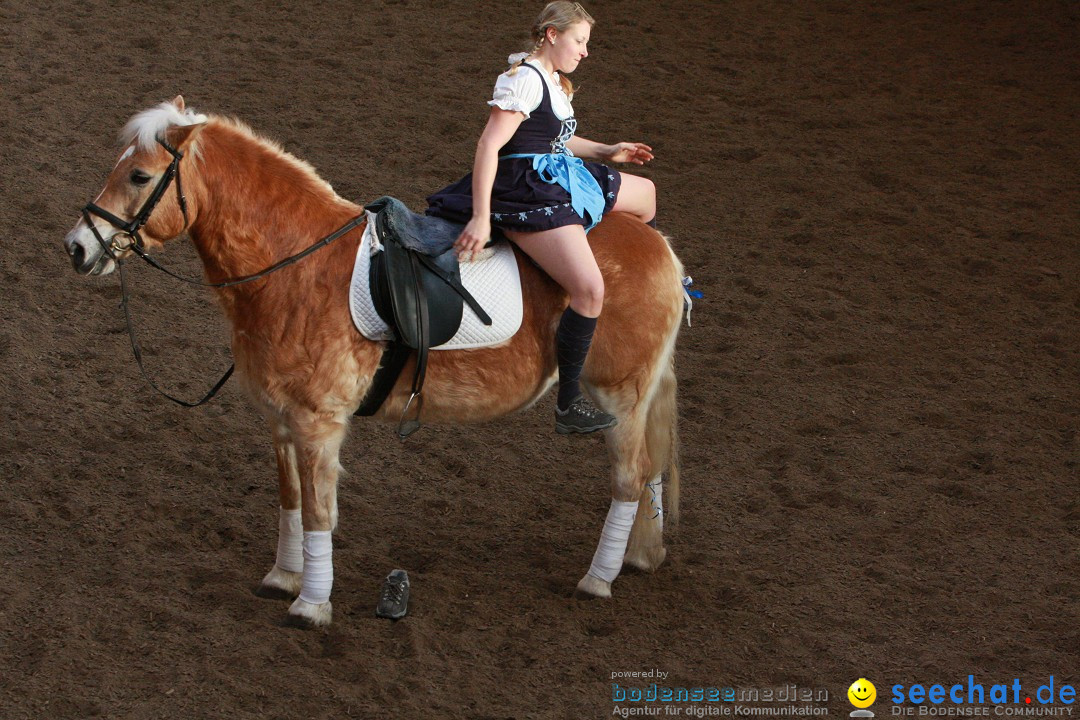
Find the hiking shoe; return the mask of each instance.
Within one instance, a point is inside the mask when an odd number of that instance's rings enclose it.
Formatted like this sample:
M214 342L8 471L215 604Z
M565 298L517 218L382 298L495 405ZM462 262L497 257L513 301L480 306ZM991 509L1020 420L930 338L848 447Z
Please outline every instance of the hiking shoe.
M406 616L409 597L409 581L406 571L399 569L395 569L385 579L379 601L376 610L376 616L396 620Z
M582 433L589 433L609 428L617 424L617 419L612 415L597 408L583 396L578 396L566 410L559 410L556 406L556 431L561 434Z

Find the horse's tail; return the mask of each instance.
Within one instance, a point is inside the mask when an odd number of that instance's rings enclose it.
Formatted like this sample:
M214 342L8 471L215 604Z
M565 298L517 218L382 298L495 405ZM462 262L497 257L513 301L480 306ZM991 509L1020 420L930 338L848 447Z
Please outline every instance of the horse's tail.
M651 467L650 477L656 477L665 473L666 504L665 513L667 519L673 524L678 523L679 513L680 487L678 416L676 399L677 383L673 365L673 352L664 361L663 369L649 407L646 428L646 445Z
M674 300L677 305L672 316L673 322L664 346L661 358L658 382L650 399L646 429L646 444L651 466L651 479L666 473L665 485L667 492L665 516L674 524L678 523L680 504L680 476L677 395L677 383L674 367L675 345L683 314L682 280L683 270L681 263L671 247L668 237L663 237L673 264L674 287L678 287L679 291Z

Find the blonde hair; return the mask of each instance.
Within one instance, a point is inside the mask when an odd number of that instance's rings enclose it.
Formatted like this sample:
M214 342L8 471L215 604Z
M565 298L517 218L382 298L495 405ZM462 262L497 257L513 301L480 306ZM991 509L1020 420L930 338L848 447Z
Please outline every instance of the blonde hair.
M565 0L557 0L547 4L532 27L531 34L534 43L528 54L532 55L537 53L543 45L547 28L551 27L560 33L565 32L570 26L583 21L588 22L590 26L595 24L594 18L577 2L572 2ZM574 88L572 83L565 75L560 74L559 79L564 91L568 97L573 98ZM509 74L514 75L523 61L519 60L510 67Z

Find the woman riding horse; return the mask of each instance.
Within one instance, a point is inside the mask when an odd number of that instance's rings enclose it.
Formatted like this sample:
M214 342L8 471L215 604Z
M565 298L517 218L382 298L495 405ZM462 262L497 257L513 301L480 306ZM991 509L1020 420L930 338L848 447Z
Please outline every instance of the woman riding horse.
M294 598L287 617L290 623L317 627L331 623L332 534L338 520L337 487L340 447L354 412L370 389L386 345L357 333L350 314L349 285L365 225L362 207L339 196L307 165L235 120L193 113L180 97L134 116L120 135L125 148L100 193L64 240L76 271L96 276L110 273L132 253L135 241L151 248L188 232L230 323L237 376L269 424L277 461L280 506L276 562L260 583L260 595ZM669 509L674 517L678 499L677 426L673 353L683 306L682 267L665 238L633 216L615 212L590 233L589 240L606 287L605 322L599 326L582 378L599 404L619 421L604 434L612 464L611 505L592 564L577 586L580 593L607 598L624 563L652 571L664 561L661 473L667 473ZM491 347L433 352L427 372L422 422L466 423L490 420L527 407L550 388L556 376L555 329L566 305L566 294L542 272L518 256L524 303L520 330L507 341ZM375 417L397 421L409 400L411 383L403 375ZM277 273L270 270L333 235L339 238ZM393 492L393 482L372 465L369 486Z
M569 306L561 316L556 336L559 373L555 428L561 433L588 433L612 427L618 420L586 400L580 390L579 380L604 301L604 281L585 234L609 211L626 211L655 226L655 190L651 181L579 158L643 164L653 158L650 147L641 143L600 144L575 135L577 123L571 104L574 89L567 77L587 55L593 18L576 2L556 1L546 5L532 29L534 44L530 52L508 57L513 66L496 81L489 119L478 144L472 173L428 198L428 214L467 223L456 244L461 258L468 260L489 240L492 224L498 227L569 294Z

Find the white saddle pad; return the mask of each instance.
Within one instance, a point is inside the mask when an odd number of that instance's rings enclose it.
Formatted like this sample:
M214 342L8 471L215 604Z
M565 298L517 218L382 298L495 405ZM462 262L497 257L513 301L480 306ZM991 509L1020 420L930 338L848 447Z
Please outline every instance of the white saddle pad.
M459 264L462 283L492 319L492 325L486 327L466 303L460 328L449 342L431 349L439 350L477 348L499 344L511 338L520 327L522 319L522 296L518 268L512 247L505 241L483 251L474 261ZM393 339L393 333L375 310L370 292L369 273L371 257L383 250L375 226L373 213L368 212L366 228L356 256L350 287L350 308L353 321L358 330L368 339L379 341Z

